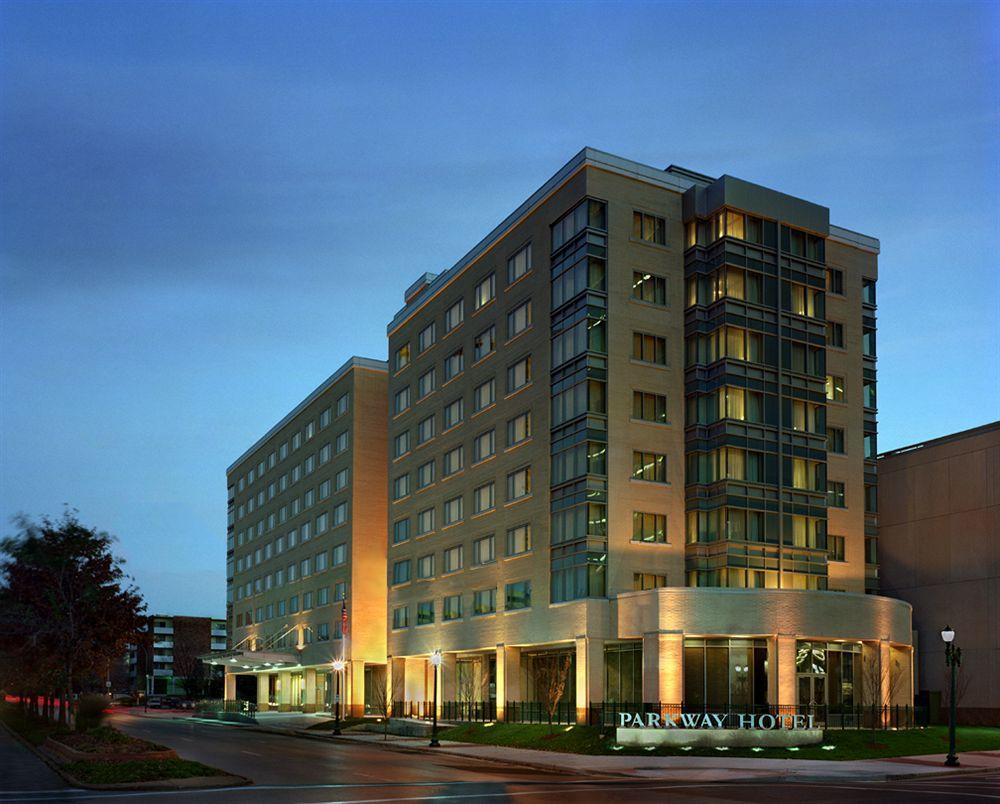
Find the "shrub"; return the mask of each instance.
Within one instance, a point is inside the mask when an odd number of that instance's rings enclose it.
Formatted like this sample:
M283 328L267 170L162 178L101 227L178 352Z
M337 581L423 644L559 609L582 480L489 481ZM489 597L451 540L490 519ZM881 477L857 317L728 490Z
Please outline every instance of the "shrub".
M94 694L81 696L78 704L76 718L76 730L82 732L99 727L104 719L105 715L105 710L108 704L107 698L101 695Z

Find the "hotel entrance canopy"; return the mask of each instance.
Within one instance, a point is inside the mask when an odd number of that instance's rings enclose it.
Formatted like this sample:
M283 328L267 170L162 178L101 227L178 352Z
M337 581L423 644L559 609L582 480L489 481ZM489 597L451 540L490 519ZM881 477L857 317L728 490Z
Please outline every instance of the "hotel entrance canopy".
M300 661L299 656L293 653L273 651L256 651L240 649L232 649L224 651L217 651L199 656L200 660L207 664L227 667L230 672L246 671L250 672L292 667L299 665Z

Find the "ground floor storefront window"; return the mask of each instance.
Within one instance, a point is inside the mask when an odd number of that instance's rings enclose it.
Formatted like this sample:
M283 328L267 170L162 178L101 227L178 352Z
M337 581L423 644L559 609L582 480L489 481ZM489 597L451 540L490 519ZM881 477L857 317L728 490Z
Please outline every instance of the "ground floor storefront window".
M719 711L738 711L767 707L768 677L767 645L765 639L691 639L684 639L684 709L703 709Z
M858 694L861 686L862 662L862 643L835 643L799 641L796 647L797 701L800 706L830 707L832 712L839 708L850 708L860 703Z
M643 687L642 683L643 661L642 644L641 640L606 644L604 652L604 701L608 703L643 703Z

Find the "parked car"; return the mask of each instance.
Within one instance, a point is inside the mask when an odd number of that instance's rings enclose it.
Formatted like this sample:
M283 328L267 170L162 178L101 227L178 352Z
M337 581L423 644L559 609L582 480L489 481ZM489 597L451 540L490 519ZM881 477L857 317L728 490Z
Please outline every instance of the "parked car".
M152 709L167 708L165 701L166 701L165 696L159 695L149 695L146 702L146 706Z

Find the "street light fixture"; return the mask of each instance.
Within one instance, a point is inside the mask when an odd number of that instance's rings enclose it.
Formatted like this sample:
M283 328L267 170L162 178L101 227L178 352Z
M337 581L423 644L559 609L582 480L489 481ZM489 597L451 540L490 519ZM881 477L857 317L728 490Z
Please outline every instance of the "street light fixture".
M336 688L334 704L335 710L335 727L333 733L335 735L341 735L340 716L341 675L346 665L344 659L338 658L332 661L332 665L336 679Z
M954 629L947 625L941 632L941 637L945 645L945 655L946 665L951 669L950 683L949 752L944 765L951 766L960 766L956 753L956 727L957 711L956 688L956 673L961 661L961 648L954 645L955 633Z
M432 734L429 747L441 747L437 735L438 731L437 722L438 675L438 668L442 665L443 658L440 650L436 650L431 654L430 661L434 669L433 674L434 678L433 689Z

